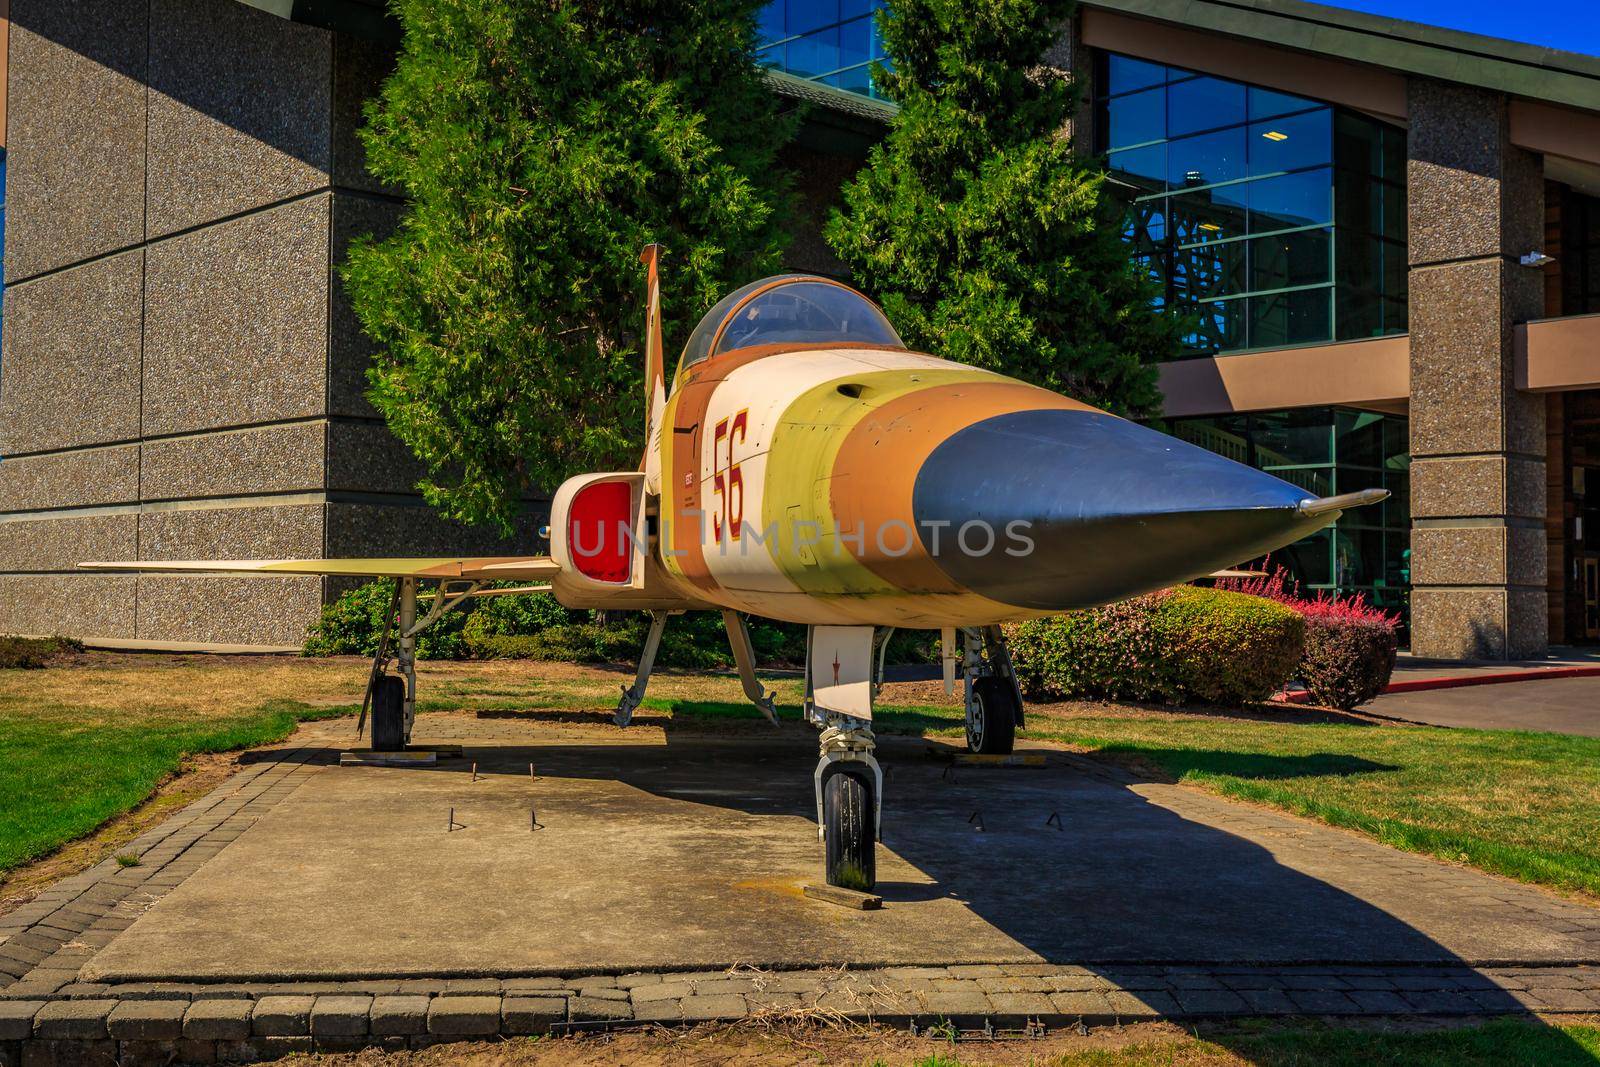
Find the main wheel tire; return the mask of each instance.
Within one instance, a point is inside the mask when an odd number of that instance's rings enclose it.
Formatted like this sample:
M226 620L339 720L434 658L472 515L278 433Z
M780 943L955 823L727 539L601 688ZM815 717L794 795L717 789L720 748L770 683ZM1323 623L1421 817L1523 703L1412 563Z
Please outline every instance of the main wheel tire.
M977 678L973 684L974 701L966 725L967 746L971 752L984 755L1010 755L1014 749L1017 712L1015 691L1007 679L990 675Z
M824 782L825 857L826 881L830 885L866 892L875 886L875 824L871 790L865 778L852 772L841 771L833 774Z
M405 683L402 678L387 674L379 677L374 686L371 705L371 728L372 748L377 751L394 752L405 749L404 725L404 707Z

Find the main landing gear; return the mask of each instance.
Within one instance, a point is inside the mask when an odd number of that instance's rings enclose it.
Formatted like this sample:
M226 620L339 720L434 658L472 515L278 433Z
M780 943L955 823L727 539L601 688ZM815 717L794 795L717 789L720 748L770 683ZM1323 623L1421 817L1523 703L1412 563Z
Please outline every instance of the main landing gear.
M1023 724L1023 704L1009 655L999 626L965 628L961 631L963 654L962 668L965 685L966 739L969 751L981 755L1007 755L1013 752L1016 729Z
M425 617L418 618L418 580L413 577L399 578L386 618L385 628L373 661L358 727L358 737L362 732L370 708L372 720L372 750L380 752L403 752L409 743L415 718L416 684L415 656L417 635L448 611L478 592L484 582L442 580ZM396 674L388 673L391 657L395 663ZM398 642L392 641L398 630Z

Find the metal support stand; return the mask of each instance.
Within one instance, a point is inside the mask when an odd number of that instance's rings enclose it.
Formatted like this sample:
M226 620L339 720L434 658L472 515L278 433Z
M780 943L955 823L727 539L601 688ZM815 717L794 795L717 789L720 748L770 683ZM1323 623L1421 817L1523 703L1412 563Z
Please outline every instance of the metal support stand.
M964 692L964 709L968 721L972 721L976 699L975 684L977 679L987 673L982 653L983 643L981 631L975 628L962 628L960 632L961 638L961 664Z
M754 654L747 623L743 615L736 611L724 610L722 616L731 647L739 672L744 694L768 721L776 725L778 721L775 709L775 693L766 690L756 676Z
M632 687L623 689L614 717L615 724L625 727L630 723L634 713L643 700L661 638L669 613L665 611L651 611L651 622L636 674L636 678Z
M383 676L387 668L390 655L391 639L395 624L400 594L397 586L384 617L385 625L371 667L358 721L357 738L362 737L378 679Z

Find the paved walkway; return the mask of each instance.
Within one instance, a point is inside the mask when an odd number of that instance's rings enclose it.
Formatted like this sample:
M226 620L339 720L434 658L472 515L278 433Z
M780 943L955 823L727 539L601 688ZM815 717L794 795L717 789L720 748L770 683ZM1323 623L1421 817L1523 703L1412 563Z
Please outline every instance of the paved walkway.
M1361 709L1403 720L1450 727L1542 731L1600 737L1600 676L1530 680L1446 689L1384 694Z
M1600 668L1600 647L1553 646L1548 656L1531 660L1461 662L1445 660L1420 659L1407 652L1401 652L1397 659L1394 681L1418 678L1450 678L1500 674L1525 671L1532 672L1571 668Z
M809 795L810 735L762 735L750 740L429 714L418 733L467 745L467 755L431 771L332 767L349 723L315 725L133 844L139 867L102 863L0 920L0 1063L19 1041L111 1042L97 1047L132 1055L153 1042L185 1056L250 1057L302 1047L405 1043L576 1026L799 1013L1011 1026L1235 1014L1393 1015L1600 1011L1600 910L1494 877L1393 851L1349 833L1143 779L1055 749L1043 769L946 771L920 741L889 742L882 911L862 914L801 897L818 859Z

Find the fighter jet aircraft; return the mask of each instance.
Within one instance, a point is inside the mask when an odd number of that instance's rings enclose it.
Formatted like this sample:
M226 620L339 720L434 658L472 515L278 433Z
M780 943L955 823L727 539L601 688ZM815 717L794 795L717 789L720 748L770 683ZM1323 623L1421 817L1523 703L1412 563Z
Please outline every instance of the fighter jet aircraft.
M641 701L668 616L697 609L721 611L747 697L774 720L773 699L756 678L745 613L807 625L806 719L822 730L813 786L828 883L862 890L873 886L883 787L871 724L886 639L895 627L940 629L947 687L959 670L966 690L966 742L975 753L1009 753L1024 712L1000 624L1100 604L1193 579L1288 544L1335 520L1344 509L1384 499L1382 489L1317 500L1285 481L1040 387L908 349L879 308L859 292L825 276L785 275L747 285L716 303L691 333L668 390L659 314L658 247L645 249L647 439L640 470L581 474L560 486L551 503L550 556L487 558L262 560L87 563L97 569L344 575L397 578L393 675L387 633L368 682L374 748L403 750L410 738L416 698L415 639L422 629L467 598L549 588L569 608L638 609L652 618L634 684L623 691L615 721L625 726ZM549 583L508 590L487 586L504 579Z

